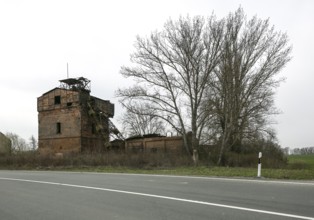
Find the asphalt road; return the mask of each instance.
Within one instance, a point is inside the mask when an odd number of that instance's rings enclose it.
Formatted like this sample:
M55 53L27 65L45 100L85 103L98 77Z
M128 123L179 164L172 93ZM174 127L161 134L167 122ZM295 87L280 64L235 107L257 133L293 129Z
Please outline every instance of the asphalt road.
M185 177L146 175L112 174L61 172L0 171L0 220L28 219L32 220L45 219L71 219L75 220L86 219L92 220L101 219L137 219L176 219L180 220L189 219L255 219L314 219L314 182L290 182L278 181L191 177Z

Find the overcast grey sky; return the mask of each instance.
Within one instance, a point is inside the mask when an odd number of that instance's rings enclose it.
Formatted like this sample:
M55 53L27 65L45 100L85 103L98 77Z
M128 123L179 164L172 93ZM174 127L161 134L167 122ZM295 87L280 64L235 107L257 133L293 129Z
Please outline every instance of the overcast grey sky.
M120 67L129 63L129 56L134 50L133 46L136 35L145 36L156 29L160 30L169 18L176 19L181 15L199 15L208 16L214 11L218 18L226 16L229 12L234 11L241 5L249 18L255 15L263 19L270 18L270 23L274 25L276 29L287 33L293 46L292 60L280 74L288 79L278 89L276 97L276 106L283 112L276 119L277 136L282 147L303 147L314 146L314 102L312 97L314 93L314 67L313 63L314 39L314 0L265 0L261 1L243 0L150 0L116 0L112 1L78 0L56 0L52 1L38 0L0 0L0 132L14 132L27 140L31 135L37 136L37 97L60 85L58 80L66 78L66 64L69 63L70 77L84 76L92 81L92 94L103 99L111 100L116 106L116 119L123 112L114 96L114 92L120 87L125 87L134 82L121 78L119 73Z

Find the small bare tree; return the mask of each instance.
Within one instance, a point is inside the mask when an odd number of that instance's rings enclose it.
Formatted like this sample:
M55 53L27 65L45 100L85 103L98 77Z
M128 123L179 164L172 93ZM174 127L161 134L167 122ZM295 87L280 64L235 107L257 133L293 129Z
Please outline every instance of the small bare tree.
M36 150L38 146L38 142L34 136L32 135L29 139L29 141L30 149L34 151Z
M154 115L156 115L152 110L141 105L137 105L139 106L129 106L130 108L126 109L126 111L122 116L121 121L123 126L123 130L129 135L127 136L132 136L150 134L161 134L165 132L165 126L163 121L159 118Z
M140 103L150 109L155 113L151 116L162 119L172 126L175 130L183 136L184 145L187 151L191 154L198 146L198 140L201 135L204 124L208 115L203 106L205 92L208 88L208 81L213 71L218 65L220 56L223 31L219 22L212 16L206 20L202 17L186 18L181 17L178 21L169 20L165 25L163 31L152 33L149 38L144 38L138 37L135 44L136 50L131 56L131 60L135 65L132 67L122 67L121 74L126 77L131 77L136 80L137 85L127 89L118 89L117 95L122 103L130 108ZM187 133L190 129L192 132L192 146L189 147Z
M18 135L14 133L8 132L7 134L6 132L6 137L10 139L11 141L11 147L13 152L20 152L28 150L28 146L25 140L25 139L22 138Z

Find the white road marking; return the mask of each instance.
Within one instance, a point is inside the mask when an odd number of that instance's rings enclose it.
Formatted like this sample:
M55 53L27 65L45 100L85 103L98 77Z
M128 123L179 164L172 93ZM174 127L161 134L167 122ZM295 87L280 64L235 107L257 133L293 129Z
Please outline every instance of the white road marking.
M185 185L189 183L187 182L180 182L180 184L181 184Z
M290 214L278 212L269 211L257 209L248 208L236 206L227 205L215 203L206 202L202 201L186 199L158 195L143 193L134 192L121 190L118 190L106 188L94 187L81 185L67 184L63 183L51 182L32 180L24 179L8 178L0 177L0 180L14 181L25 182L34 183L45 184L63 186L70 187L87 189L96 190L126 194L133 195L142 196L154 198L165 199L170 200L190 203L211 206L219 207L245 211L273 215L292 218L311 220L314 220L314 217L310 217Z
M314 186L314 182L312 181L307 182L305 181L287 181L268 179L270 180L256 179L235 178L221 177L215 177L195 176L187 176L173 175L169 175L149 174L145 174L115 173L104 173L86 172L86 174L105 175L128 175L133 176L162 177L177 178L196 179L209 180L228 181L248 182L264 183L273 184L284 184L299 185L303 185Z

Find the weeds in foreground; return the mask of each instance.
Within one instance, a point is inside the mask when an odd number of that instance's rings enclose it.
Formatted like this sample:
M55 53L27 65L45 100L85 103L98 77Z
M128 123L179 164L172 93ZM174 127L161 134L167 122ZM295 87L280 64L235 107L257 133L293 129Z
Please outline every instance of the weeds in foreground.
M71 154L59 156L51 155L40 155L35 152L24 152L21 153L3 156L0 156L0 167L5 168L17 169L26 168L34 168L32 169L40 168L73 167L94 167L101 166L124 167L143 169L153 169L158 167L161 168L184 166L192 166L192 160L188 156L169 153L136 153L108 152L100 154L100 153Z
M236 177L247 177L254 178L257 174L257 164L249 167L217 167L213 161L207 160L202 160L198 165L194 165L190 157L185 155L157 153L121 153L109 152L102 154L79 154L67 155L60 157L49 155L44 156L40 155L35 152L24 152L17 154L4 156L0 156L0 168L5 169L59 170L68 170L72 171L130 173L154 174L175 175L213 176ZM314 168L310 165L314 160L314 156L301 159L301 156L297 157L288 157L288 163L286 166L274 167L265 167L262 163L262 176L266 178L285 179L314 180Z

